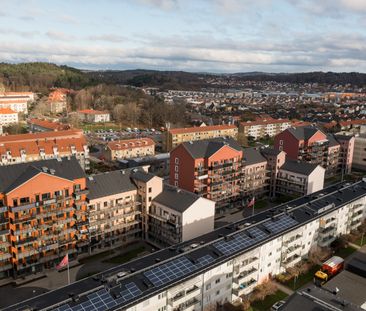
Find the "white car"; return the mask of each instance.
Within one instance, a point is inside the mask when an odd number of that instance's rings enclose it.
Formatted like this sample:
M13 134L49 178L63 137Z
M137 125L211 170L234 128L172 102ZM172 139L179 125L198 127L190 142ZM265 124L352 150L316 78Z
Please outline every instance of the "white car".
M271 308L272 311L282 310L281 309L281 308L285 303L286 302L282 300L280 301L279 301L273 304Z

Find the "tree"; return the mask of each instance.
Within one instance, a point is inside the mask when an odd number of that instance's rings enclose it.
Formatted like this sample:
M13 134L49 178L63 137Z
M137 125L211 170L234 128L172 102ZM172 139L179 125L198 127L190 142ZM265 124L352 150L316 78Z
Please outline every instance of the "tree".
M278 289L275 283L271 280L268 280L260 284L255 287L253 292L249 299L252 301L258 301L258 300L262 301L264 300L266 296L274 294L277 290Z
M309 253L308 260L311 263L315 265L321 265L325 259L326 259L330 256L331 252L329 248L323 248L323 249L317 246L316 246L312 248Z

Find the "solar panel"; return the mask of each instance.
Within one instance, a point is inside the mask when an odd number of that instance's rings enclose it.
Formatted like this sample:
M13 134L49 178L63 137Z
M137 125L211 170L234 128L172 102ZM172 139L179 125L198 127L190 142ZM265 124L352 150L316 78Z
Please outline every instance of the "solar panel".
M176 259L165 264L163 264L157 267L147 271L143 273L155 286L159 286L164 284L170 281L172 281L185 275L197 269L189 259L185 257L180 258Z
M222 240L218 242L213 244L215 248L216 248L221 252L226 255L228 255L239 251L248 247L253 244L254 244L254 241L244 233L243 232L233 236L233 238L229 240Z
M258 228L256 227L252 227L254 228L250 228L247 230L250 235L254 241L255 242L256 242L260 241L264 239L269 235Z
M142 292L137 286L134 282L130 282L132 283L128 283L125 285L126 289L120 292L121 297L117 299L117 303L123 303L128 301L135 297L143 293Z
M201 268L208 265L209 264L214 261L214 258L210 255L206 255L197 259L197 263L195 265L197 268Z
M263 226L267 228L269 230L274 233L278 233L287 229L299 223L288 215L283 215L273 220L269 220L269 221L264 223Z

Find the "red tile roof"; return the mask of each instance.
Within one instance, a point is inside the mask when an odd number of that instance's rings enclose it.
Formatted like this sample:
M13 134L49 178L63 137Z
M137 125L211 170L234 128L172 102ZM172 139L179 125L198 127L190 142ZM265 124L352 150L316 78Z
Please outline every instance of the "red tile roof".
M54 130L54 131L61 130L66 130L70 129L70 125L56 122L52 122L47 120L35 119L31 119L27 122L30 124L36 125L44 128Z
M355 120L351 120L341 121L339 122L340 126L346 126L355 125L359 125L366 124L366 119L359 119Z
M60 139L71 138L83 138L84 136L82 130L76 129L71 129L71 130L48 132L33 133L23 134L10 135L0 136L0 144L3 143L19 142L26 141L33 141L45 139L46 140Z
M168 131L172 134L195 133L193 132L205 132L209 131L222 130L233 129L238 128L234 125L217 125L213 126L207 126L197 127L183 128L179 128L171 129Z
M108 114L110 113L105 111L101 111L90 109L87 109L83 110L79 110L78 113L87 114L92 114L96 115L97 114Z
M254 120L256 121L251 121L241 122L241 125L244 126L262 125L273 124L287 123L291 122L287 119L280 119L266 118L263 118L259 119Z
M9 108L0 108L0 114L16 114L18 113L13 110Z
M155 143L152 139L148 138L138 138L136 139L122 140L110 142L108 144L109 149L114 150L123 150L133 148L137 148L150 146L154 146L156 144Z

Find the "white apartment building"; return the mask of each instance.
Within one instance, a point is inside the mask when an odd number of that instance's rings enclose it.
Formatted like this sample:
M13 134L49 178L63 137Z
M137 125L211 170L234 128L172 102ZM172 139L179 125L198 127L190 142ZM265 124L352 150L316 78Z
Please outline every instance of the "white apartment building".
M273 137L290 127L291 125L290 121L286 119L261 118L260 118L256 119L258 120L253 121L241 122L239 128L239 134L243 134L244 136L248 136L252 137L256 140L262 138L266 136Z
M17 112L12 110L13 109L5 108L0 108L0 126L7 126L9 125L18 123L18 114Z
M30 308L37 306L37 310L60 310L69 311L89 305L103 305L105 310L142 311L215 310L217 304L222 304L226 301L240 300L242 296L248 294L261 282L293 266L301 260L307 258L311 248L328 246L337 236L347 233L361 225L366 213L366 180L351 184L347 183L338 184L264 212L241 220L186 242L156 252L128 263L54 291L4 309L4 311L14 310L26 306ZM70 299L70 289L77 299Z
M85 122L94 123L98 123L109 122L110 120L110 116L109 112L101 111L91 109L87 109L85 110L81 110L77 112L78 115L80 119L81 120Z

